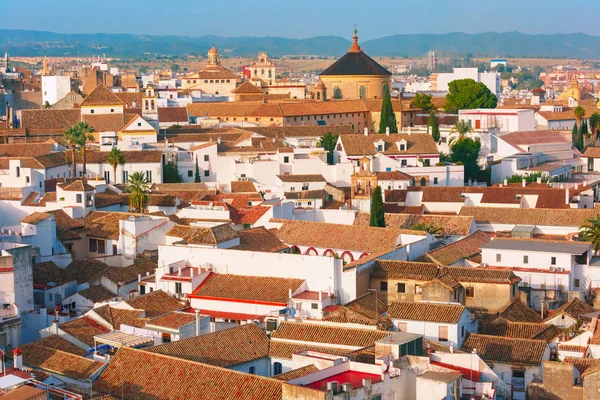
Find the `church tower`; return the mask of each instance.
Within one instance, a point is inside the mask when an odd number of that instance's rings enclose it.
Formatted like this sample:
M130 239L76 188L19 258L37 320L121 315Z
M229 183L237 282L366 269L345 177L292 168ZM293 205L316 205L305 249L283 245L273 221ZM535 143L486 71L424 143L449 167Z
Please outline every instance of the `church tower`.
M148 85L145 89L143 100L142 115L146 118L152 120L158 120L158 112L157 97L154 90L152 86Z
M208 52L208 65L220 65L219 51L216 48L214 44Z

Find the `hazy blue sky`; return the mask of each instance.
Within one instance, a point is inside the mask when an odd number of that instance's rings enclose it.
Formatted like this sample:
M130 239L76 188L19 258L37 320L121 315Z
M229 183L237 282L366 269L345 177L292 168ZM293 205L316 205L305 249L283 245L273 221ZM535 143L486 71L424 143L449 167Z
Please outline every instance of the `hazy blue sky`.
M373 0L308 0L297 1L281 0L179 0L172 1L156 0L103 0L99 1L63 0L3 0L0 12L0 28L43 30L64 33L120 33L199 36L210 34L221 36L278 36L298 38L325 35L351 36L353 25L357 24L362 41L400 33L436 33L459 32L476 33L490 31L500 32L516 30L527 33L567 33L580 32L600 36L600 6L598 0L426 0L422 1L400 0L389 1Z

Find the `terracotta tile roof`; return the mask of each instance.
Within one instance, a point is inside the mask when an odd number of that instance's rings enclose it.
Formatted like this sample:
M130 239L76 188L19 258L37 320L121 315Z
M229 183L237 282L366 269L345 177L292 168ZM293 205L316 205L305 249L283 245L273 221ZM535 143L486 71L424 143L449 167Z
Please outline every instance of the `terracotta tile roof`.
M593 307L582 301L577 298L573 298L572 300L564 304L558 308L554 310L550 310L547 316L544 320L544 322L548 321L558 315L565 314L571 317L576 320L581 319L590 321L590 318L583 317L582 314L592 313L592 312L596 311Z
M24 385L8 392L8 393L0 395L0 400L31 400L42 399L46 398L46 394L45 390L38 389L32 386Z
M498 315L509 321L516 322L522 322L541 323L542 319L538 313L530 308L519 300L515 300L507 305Z
M310 342L336 345L360 347L361 348L373 346L375 342L392 334L393 332L368 329L347 328L339 326L330 326L307 323L287 322L282 322L271 335L272 343L278 339L301 342L305 344Z
M122 324L135 327L143 327L148 319L142 317L144 310L134 310L115 308L109 305L106 305L92 309L95 314L96 314L115 330L120 330Z
M137 108L142 106L143 99L145 95L143 92L114 92L113 94L123 102L126 110L130 108Z
M469 334L461 349L466 352L471 352L475 348L478 355L485 361L504 363L512 363L530 365L538 365L542 362L547 346L546 341L542 340L512 338L475 334Z
M288 175L277 175L278 178L283 182L293 183L297 182L301 183L308 182L326 182L326 179L320 174L290 174Z
M22 219L21 218L21 223L25 223L33 225L36 225L41 222L51 217L51 214L50 214L43 212L35 212L29 215L28 215Z
M261 127L243 127L238 129L253 132L271 138L285 138L320 137L330 132L336 135L345 134L350 134L354 131L351 125L330 125L326 126L312 125L306 125L302 126L283 126Z
M177 225L173 226L165 235L168 236L179 238L183 240L188 244L207 245L215 245L236 239L238 236L237 232L228 224L222 224L217 226L207 227L197 226Z
M96 286L92 286L86 289L79 291L78 294L94 303L116 298L118 296L99 284Z
M260 227L242 230L237 232L240 240L239 250L265 252L279 252L287 249L289 247L281 242L273 232L266 229L266 228L262 226Z
M468 217L445 215L425 215L402 213L404 214L386 213L385 220L387 227L403 229L409 229L417 224L432 225L440 229L440 234L449 235L469 235L473 221L473 217ZM359 212L354 219L354 225L365 226L369 226L370 222L370 213ZM388 200L386 196L386 201Z
M95 279L99 279L106 269L107 265L98 261L75 259L64 269L62 270L63 276L63 280L67 282L72 280L82 283L89 282Z
M193 183L153 183L151 187L151 192L159 192L163 193L165 192L169 192L174 194L183 191L207 191L209 190L208 186L204 183Z
M37 109L33 110L22 110L22 116L21 127L27 129L65 129L74 125L81 121L81 109L75 109L57 110L51 109Z
M157 150L127 151L120 151L125 160L126 164L149 163L160 163L162 160L162 151ZM110 152L104 151L88 151L86 156L87 158L87 163L93 164L108 164L107 159ZM78 153L77 162L81 163L80 153Z
M244 102L246 104L240 104L240 102L216 103L193 103L187 105L187 109L190 116L206 116L214 118L217 117L263 117L282 118L283 115L281 110L277 104L254 103Z
M253 84L248 81L246 81L239 86L232 90L231 93L236 94L262 94L262 90Z
M545 340L546 342L550 342L564 334L561 329L553 325L540 323L514 322L509 321L502 318L499 318L491 322L480 321L478 328L478 333L487 335L527 339L532 339Z
M125 119L125 115L119 113L117 114L86 114L82 115L82 121L84 121L91 125L96 132L119 132L123 128L125 124L130 119Z
M587 345L573 345L561 343L558 343L557 348L564 351L571 352L575 352L584 353L587 349Z
M520 281L522 279L515 275L513 271L509 270L502 270L472 267L447 267L440 270L439 275L447 274L460 283L479 283L502 284L513 284Z
M250 323L212 333L181 340L149 348L149 352L161 354L225 368L269 356L269 339L257 324Z
M469 207L463 206L459 214L460 216L471 216L479 223L483 223L488 222L493 223L515 225L565 226L566 227L577 227L577 229L584 223L585 219L597 215L598 211L594 209L536 209L487 207Z
M390 180L403 181L408 181L412 182L414 178L410 176L399 171L388 171L384 172L375 172L376 175L379 181L386 181Z
M314 364L309 364L309 365L302 367L283 373L274 376L271 378L283 381L290 381L310 374L320 371Z
M284 117L292 117L314 115L325 115L351 113L365 113L369 111L364 100L329 100L331 101L320 102L302 101L281 103L278 105Z
M81 180L77 180L73 182L60 187L63 189L61 190L70 191L91 191L95 190L95 187L86 183Z
M419 262L387 260L376 260L370 276L375 278L398 279L407 279L423 281L429 281L434 279L440 271L436 264Z
M415 234L426 233L415 231L406 232L408 231L392 228L382 228L324 223L301 221L294 221L290 220L283 223L277 232L277 236L285 243L289 245L305 246L343 250L349 250L373 253L384 251L390 251L394 249L399 245L400 235L404 233Z
M350 156L376 155L378 152L374 143L380 140L384 141L384 149L381 153L387 155L428 154L437 154L437 147L430 135L423 133L416 133L411 135L405 134L379 135L375 134L367 136L358 134L354 135L341 135L340 137L345 153ZM402 151L398 148L396 143L404 139L407 143L406 150Z
M189 312L185 312L175 311L147 321L145 325L150 325L158 327L176 330L186 325L196 322L196 314Z
M582 375L588 368L592 367L596 367L600 366L600 360L596 359L588 358L570 357L565 357L561 362L572 364L578 369Z
M125 300L128 305L134 309L145 311L145 317L152 318L183 308L183 304L160 289L152 292L129 299Z
M51 282L57 285L60 285L64 283L64 280L61 268L51 261L46 262L38 263L33 264L33 284L39 284L46 285Z
M486 233L480 230L478 230L468 236L457 241L432 251L426 253L427 257L439 265L450 265L463 259L467 259L481 253L481 247L491 240L490 236Z
M324 199L325 190L302 190L304 191L288 192L284 192L284 197L287 199L297 199L295 200L304 199Z
M74 344L58 335L54 334L29 343L20 347L24 351L33 346L39 346L53 349L58 350L76 355L85 357L88 353L87 351Z
M58 328L87 345L92 346L94 345L94 336L109 332L109 330L92 319L85 316L60 324Z
M550 130L536 130L532 131L522 131L512 132L501 136L501 140L518 149L527 152L527 145L558 143L570 143L561 132Z
M583 155L583 157L590 158L600 158L600 147L593 147L589 146L591 147L587 147Z
M456 305L432 303L395 302L392 302L389 307L387 313L388 318L395 319L434 322L452 324L457 324L466 309L463 305Z
M96 373L104 366L104 363L52 348L37 345L32 343L21 348L23 351L23 363L28 366L45 370L49 372L59 374L73 379L84 380L88 379Z
M138 216L141 214L115 212L93 211L85 217L84 232L89 236L107 239L118 240L120 235L119 221L126 220L131 216Z
M56 209L58 210L53 210L45 211L46 213L54 215L57 227L60 227L66 229L76 229L84 227L85 222L82 218L74 219L69 216L65 211L61 209Z
M324 315L323 320L341 323L352 323L370 326L378 326L378 329L387 330L392 327L391 320L382 316L387 310L387 305L376 297L373 292L369 292L342 306L335 306L335 309Z
M146 351L123 347L116 354L107 368L94 384L94 390L116 396L114 397L141 400L174 399L189 399L192 392L196 400L229 400L235 398L253 400L282 400L282 382L277 380L225 369L200 363L193 362ZM177 375L177 379L172 378Z
M234 193L256 193L257 191L255 186L253 182L251 181L232 181L231 184L231 192Z
M158 107L158 114L159 122L174 123L174 124L181 123L185 123L189 122L189 119L186 107Z
M80 105L80 107L92 106L105 105L110 105L123 106L124 104L122 100L118 97L109 89L105 85L101 84L93 89L85 98Z
M146 258L136 258L131 266L119 267L108 266L102 274L103 277L108 279L119 286L135 281L136 281L140 273L143 277L147 273L153 273L158 266L157 262Z
M14 144L0 144L0 155L12 157L35 157L51 153L52 151L52 143L34 143L18 144L12 143Z
M290 288L294 293L304 283L304 279L266 277L234 275L230 274L212 274L203 281L203 283L193 292L193 296L203 296L228 299L249 300L258 300L266 302L283 303L287 303L289 299L289 292Z
M369 76L391 76L392 74L386 69L358 48L358 51L353 51L352 49L323 71L319 76L346 76L350 75Z

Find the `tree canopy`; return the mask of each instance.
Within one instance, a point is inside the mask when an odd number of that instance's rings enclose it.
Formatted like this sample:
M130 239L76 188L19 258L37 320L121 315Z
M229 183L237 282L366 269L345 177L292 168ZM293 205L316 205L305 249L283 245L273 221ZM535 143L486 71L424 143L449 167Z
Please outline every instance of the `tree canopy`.
M596 215L595 217L586 218L584 224L580 226L579 231L581 236L584 241L591 242L594 253L597 253L600 248L600 216Z
M370 226L377 227L385 227L385 215L382 192L381 188L382 187L378 186L373 190L371 198L370 219Z
M179 174L177 166L171 163L165 163L163 167L163 179L165 183L179 183L183 182L183 178L181 174Z
M428 128L431 127L431 134L434 141L438 142L440 139L440 135L439 126L435 117L435 112L433 111L432 110L429 116L427 126L428 124Z
M435 105L431 102L432 96L424 93L416 93L416 95L413 101L412 102L412 107L422 109L426 112L432 111L437 109Z
M317 144L317 147L321 147L328 152L327 155L327 161L329 165L333 165L334 161L333 156L333 152L337 143L339 136L334 134L330 132L328 132L320 138Z
M391 100L391 96L389 91L387 87L385 87L383 93L382 109L381 110L379 129L379 133L386 133L386 128L390 128L390 133L397 133L397 123L396 118Z
M446 96L446 101L444 107L445 111L454 113L459 110L481 108L495 108L498 101L497 97L481 82L476 82L472 79L462 79L452 81L448 84L449 92Z
M472 179L477 179L481 173L481 168L478 162L479 155L481 144L479 140L475 140L468 137L461 137L452 144L451 149L451 160L456 163L459 162L464 165L464 171L465 179L471 178Z

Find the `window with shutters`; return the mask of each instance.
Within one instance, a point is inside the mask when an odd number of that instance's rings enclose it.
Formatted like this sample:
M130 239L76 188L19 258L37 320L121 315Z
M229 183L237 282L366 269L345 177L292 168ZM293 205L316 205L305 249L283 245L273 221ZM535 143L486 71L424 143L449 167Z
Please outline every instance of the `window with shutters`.
M388 288L388 282L386 281L381 281L380 284L380 291L385 292L387 292Z
M473 298L474 296L474 287L466 287L466 297L469 298Z
M398 283L397 286L397 292L400 293L405 293L406 291L406 284L404 283Z

